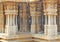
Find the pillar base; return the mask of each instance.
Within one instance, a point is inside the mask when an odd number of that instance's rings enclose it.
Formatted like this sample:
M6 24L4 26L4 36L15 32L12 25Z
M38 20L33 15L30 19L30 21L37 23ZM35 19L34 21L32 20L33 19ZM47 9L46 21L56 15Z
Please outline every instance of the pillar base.
M54 39L57 34L57 25L44 25L45 29L44 28L44 33L46 36L46 38L50 40L50 39Z
M45 29L44 30L45 33L43 34L48 35L54 36L57 35L57 25L44 25Z
M35 31L36 25L33 25L32 23L31 28L31 33L36 33L36 29Z
M18 30L17 25L13 26L10 26L6 25L5 33L9 35L12 35L15 34L13 35L17 34Z

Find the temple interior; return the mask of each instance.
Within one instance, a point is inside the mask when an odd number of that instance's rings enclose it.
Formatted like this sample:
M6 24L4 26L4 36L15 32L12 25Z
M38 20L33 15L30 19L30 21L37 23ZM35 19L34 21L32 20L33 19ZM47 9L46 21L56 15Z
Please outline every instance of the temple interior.
M0 42L60 42L60 0L0 0Z

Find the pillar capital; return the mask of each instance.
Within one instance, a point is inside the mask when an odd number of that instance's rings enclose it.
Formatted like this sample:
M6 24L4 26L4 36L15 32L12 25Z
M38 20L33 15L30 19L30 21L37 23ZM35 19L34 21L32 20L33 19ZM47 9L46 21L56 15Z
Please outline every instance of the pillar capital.
M12 14L17 15L18 13L18 8L16 3L14 2L6 2L2 5L4 5L4 9L5 15L9 15L7 14L11 15Z
M44 2L43 6L44 4L44 12L45 14L43 15L57 15L57 0L44 0L43 4Z

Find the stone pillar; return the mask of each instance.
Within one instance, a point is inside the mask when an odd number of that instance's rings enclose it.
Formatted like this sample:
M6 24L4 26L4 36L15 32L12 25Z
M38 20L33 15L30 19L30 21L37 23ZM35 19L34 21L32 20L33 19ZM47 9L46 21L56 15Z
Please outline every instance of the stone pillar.
M57 10L57 0L46 0L42 1L44 2L44 9L45 21L44 29L44 33L47 37L49 39L53 39L57 34L57 26L56 22Z
M39 33L41 31L40 26L40 21L41 9L41 2L40 1L38 2L31 2L30 5L30 12L32 20L30 21L32 21L31 26L31 32L34 33Z
M30 3L30 8L31 20L32 24L31 22L31 33L36 33L36 6L35 8L36 4L34 3Z
M19 3L19 10L20 22L20 32L23 32L23 4L21 3Z
M0 33L3 33L4 31L4 20L3 9L3 3L0 3Z
M41 12L41 2L39 1L40 2L36 2L36 21L35 19L36 23L36 33L39 33L41 30L40 26L41 26L40 20Z
M7 33L9 35L16 34L18 32L17 23L17 14L18 12L17 7L15 3L8 3L8 2L4 4L4 8L6 17L6 22L5 29L5 33Z
M27 23L28 19L27 8L27 2L22 2L24 3L20 3L20 32L28 32L28 21Z
M24 3L23 4L23 32L28 32L28 21L27 23L28 19L27 8L27 2L26 2Z

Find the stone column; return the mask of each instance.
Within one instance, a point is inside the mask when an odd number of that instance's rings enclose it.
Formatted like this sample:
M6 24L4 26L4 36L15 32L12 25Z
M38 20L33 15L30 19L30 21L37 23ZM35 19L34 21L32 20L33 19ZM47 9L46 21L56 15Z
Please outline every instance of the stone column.
M57 26L56 22L57 10L57 0L45 0L43 1L44 3L44 9L45 21L44 29L44 33L47 37L49 39L54 39L54 38L57 34ZM46 21L47 21L47 22L46 23Z
M41 7L41 2L39 1L40 2L36 2L36 33L39 33L41 30L40 25L42 24L40 22L41 10L42 12Z
M4 31L4 20L3 9L3 3L0 3L0 33L3 33Z
M18 12L17 7L15 3L8 3L4 4L5 13L6 17L6 22L5 29L5 33L7 33L9 35L17 34L18 30L17 25L17 14Z
M22 28L21 28L21 32L28 32L27 16L28 14L26 13L27 12L27 9L26 8L27 8L27 3L26 2L25 3L22 3L21 10L20 11L22 11L22 13L20 14L21 16L20 18L22 19L20 20L22 23L20 25ZM21 21L22 20L22 21Z
M23 3L23 31L26 32L27 32L28 29L27 24L28 26L27 21L27 15L29 14L26 13L27 11L26 7L27 9L27 3Z
M22 31L23 27L23 4L21 3L19 3L19 8L20 20L20 32L23 32L23 29Z
M28 32L28 19L27 8L27 2L22 2L24 3L20 3L20 32Z
M36 33L36 6L35 8L36 4L34 3L30 3L30 8L31 20L32 24L31 22L31 33Z

